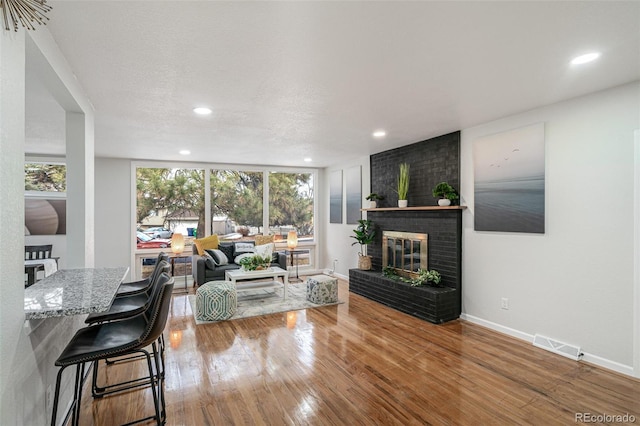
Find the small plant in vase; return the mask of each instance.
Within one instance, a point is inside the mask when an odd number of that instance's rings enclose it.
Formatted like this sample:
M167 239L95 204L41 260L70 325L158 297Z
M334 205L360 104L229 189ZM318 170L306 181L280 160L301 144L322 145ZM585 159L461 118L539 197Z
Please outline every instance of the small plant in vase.
M351 245L360 244L361 248L359 253L358 268L364 270L371 270L371 256L366 255L366 251L367 245L373 242L375 238L375 231L372 220L360 219L358 222L358 226L353 231L355 235L350 236L357 241Z
M438 203L439 206L449 206L453 202L459 198L457 191L449 184L446 182L441 182L433 189L432 194L433 196L439 198Z
M269 269L271 265L271 256L263 256L256 254L256 255L243 258L239 260L239 263L245 271L265 270Z
M384 197L375 193L370 193L366 198L366 200L370 201L370 205L369 208L376 208L377 206L377 201L380 201L384 199Z
M409 168L410 168L408 163L401 163L399 166L399 173L397 183L397 189L396 191L398 195L398 207L407 207L408 204L407 197L409 186Z

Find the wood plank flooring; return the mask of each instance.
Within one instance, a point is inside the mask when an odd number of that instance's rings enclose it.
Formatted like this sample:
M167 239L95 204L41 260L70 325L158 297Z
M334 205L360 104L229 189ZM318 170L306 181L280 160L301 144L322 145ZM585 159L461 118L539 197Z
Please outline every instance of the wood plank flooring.
M167 425L499 425L510 424L559 425L574 424L576 413L619 415L630 414L640 425L640 381L581 362L577 362L546 352L527 343L461 320L435 326L348 292L348 283L340 282L339 295L344 304L308 310L196 326L185 294L174 294L167 331L166 372ZM124 423L152 410L150 390L137 391L93 401L86 383L80 423L86 425L114 425ZM141 371L142 363L132 362L100 369L101 382L133 377Z

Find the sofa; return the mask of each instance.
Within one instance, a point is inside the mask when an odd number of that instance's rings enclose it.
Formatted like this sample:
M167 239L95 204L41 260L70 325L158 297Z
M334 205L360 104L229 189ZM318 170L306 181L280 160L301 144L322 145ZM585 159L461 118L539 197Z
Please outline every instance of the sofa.
M195 244L193 245L192 264L192 273L195 285L199 286L210 281L221 280L225 280L225 272L229 270L235 270L241 267L233 261L234 259L243 252L236 251L236 243L256 245L254 241L239 241L237 242L222 242L218 244L218 249L224 252L228 260L228 264L221 265L217 265L205 256L198 255L198 250ZM287 258L286 254L278 252L274 252L271 266L277 266L287 271ZM212 254L212 250L205 250L208 254Z

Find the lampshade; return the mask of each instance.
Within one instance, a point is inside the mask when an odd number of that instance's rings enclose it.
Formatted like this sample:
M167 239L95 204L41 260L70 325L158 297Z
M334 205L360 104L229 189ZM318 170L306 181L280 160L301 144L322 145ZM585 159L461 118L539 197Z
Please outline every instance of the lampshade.
M171 239L171 249L173 253L177 254L181 254L184 250L185 246L185 242L183 234L179 233L174 233Z
M297 247L298 243L298 238L296 230L292 230L288 232L287 241L287 247L291 249L295 249Z

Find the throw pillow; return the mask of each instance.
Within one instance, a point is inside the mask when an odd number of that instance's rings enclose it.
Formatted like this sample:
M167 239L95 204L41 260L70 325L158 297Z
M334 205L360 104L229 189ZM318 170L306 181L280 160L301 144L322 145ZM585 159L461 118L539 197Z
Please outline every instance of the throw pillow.
M205 251L202 256L204 258L205 262L206 268L213 269L215 268L215 262L213 258L209 253Z
M202 256L204 252L204 250L209 249L217 249L219 244L218 234L214 234L210 236L200 239L195 239L194 242L198 252L198 254Z
M279 263L279 252L274 251L272 254L272 263Z
M262 257L272 257L272 254L275 246L274 243L267 243L269 244L257 245L255 247L255 253L261 256Z
M239 254L246 253L254 253L254 243L252 242L236 242L234 245L234 256L238 256Z
M222 251L225 255L226 255L227 259L233 259L234 257L234 245L235 244L226 242L221 242L218 247L218 250Z
M255 236L255 242L256 246L265 245L263 244L273 243L275 235L259 235Z
M252 257L256 254L252 253L244 253L235 257L234 262L234 263L239 264L241 259L249 257Z
M218 266L227 265L229 262L228 258L224 252L218 249L214 249L212 250L206 250L206 252L210 254L216 266Z

